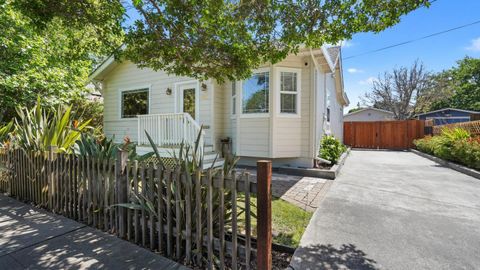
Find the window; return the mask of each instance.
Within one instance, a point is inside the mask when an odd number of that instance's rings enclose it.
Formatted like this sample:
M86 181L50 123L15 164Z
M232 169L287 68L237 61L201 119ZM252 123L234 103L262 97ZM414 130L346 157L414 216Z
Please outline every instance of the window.
M140 89L128 91L121 92L121 118L133 118L139 115L143 115L148 114L149 110L149 91L149 88Z
M299 91L298 82L298 77L297 72L280 72L280 113L287 114L298 114L298 95Z
M232 103L232 112L231 110L232 115L235 115L236 113L236 82L234 82L236 81L232 82L232 87L231 85L232 93L231 101Z
M247 80L243 81L242 94L242 113L246 114L263 113L269 113L269 72L261 72L255 74Z
M330 99L331 99L330 91L327 87L326 92L326 121L329 122L330 122L330 111L331 103Z

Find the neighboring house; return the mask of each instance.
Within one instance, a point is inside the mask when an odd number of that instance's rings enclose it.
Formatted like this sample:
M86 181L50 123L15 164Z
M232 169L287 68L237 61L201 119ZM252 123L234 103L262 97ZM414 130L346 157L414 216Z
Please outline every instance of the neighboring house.
M252 164L259 159L272 159L274 166L300 166L311 167L318 152L320 139L325 133L332 134L342 141L343 131L343 107L348 105L348 99L343 89L343 80L340 47L313 49L304 48L296 55L291 55L275 65L267 64L255 70L251 78L242 81L219 83L213 80L199 81L191 78L169 75L162 71L155 71L147 68L141 69L131 62L120 62L111 57L102 64L91 74L90 79L101 83L104 100L104 131L107 136L115 136L116 141L121 141L126 135L139 144L138 150L147 149L148 141L144 131L148 132L164 154L176 148L183 141L192 145L202 124L205 129L201 137L207 158L211 160L222 148L221 139L230 138L231 152L241 157L240 164Z
M480 112L467 110L458 109L450 108L445 108L443 109L437 110L425 113L419 114L417 115L418 119L423 120L433 120L433 125L441 125L455 123L472 121L480 116Z
M394 116L393 112L385 110L374 108L366 108L350 113L349 113L343 116L345 122L362 122L379 121L383 121L394 120Z

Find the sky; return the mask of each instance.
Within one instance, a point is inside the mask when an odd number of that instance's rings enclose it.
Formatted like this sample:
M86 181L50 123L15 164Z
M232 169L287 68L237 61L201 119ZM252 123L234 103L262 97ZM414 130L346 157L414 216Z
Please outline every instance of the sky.
M403 16L400 23L378 34L368 33L355 34L352 39L345 42L342 51L345 90L350 100L350 105L345 110L345 114L350 108L355 108L363 95L370 90L372 82L378 75L397 67L411 66L416 59L422 62L427 70L435 72L451 68L458 60L468 56L480 58L480 23L444 34L379 52L364 55L349 59L345 58L406 41L474 22L480 20L480 0L437 0L428 8L421 8Z
M422 62L427 70L434 72L445 70L455 65L456 61L467 56L480 58L480 23L471 26L405 45L378 52L343 60L344 81L345 89L350 100L350 104L344 111L357 107L357 103L361 101L360 97L370 90L372 82L378 75L397 67L411 66L416 59ZM480 20L480 0L437 0L428 8L418 9L402 17L400 23L378 34L370 33L355 34L351 40L344 42L342 57L346 58L373 50L414 39L474 22ZM127 14L131 17L126 20L125 25L131 24L139 15L130 7Z

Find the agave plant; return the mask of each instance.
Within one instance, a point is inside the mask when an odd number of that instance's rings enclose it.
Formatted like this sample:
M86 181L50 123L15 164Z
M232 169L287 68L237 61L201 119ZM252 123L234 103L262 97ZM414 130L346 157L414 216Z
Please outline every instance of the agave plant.
M92 157L98 160L102 161L115 159L119 150L121 149L128 152L128 156L130 161L137 160L141 162L146 160L154 155L154 153L148 153L144 155L138 155L136 149L136 145L130 142L130 140L126 137L123 144L118 144L114 142L114 137L110 138L96 136L95 134L89 133L82 133L80 139L76 143L75 153L79 156L87 157Z
M9 138L13 129L14 124L13 120L6 125L2 127L0 127L0 148L2 148L9 144Z
M36 105L30 110L27 108L17 108L17 112L18 116L15 120L15 127L14 140L15 146L26 150L41 151L47 151L51 146L58 152L71 153L76 141L81 138L81 134L88 126L90 120L80 122L74 118L71 112L72 107L59 106L56 110L48 111L41 106L39 98Z

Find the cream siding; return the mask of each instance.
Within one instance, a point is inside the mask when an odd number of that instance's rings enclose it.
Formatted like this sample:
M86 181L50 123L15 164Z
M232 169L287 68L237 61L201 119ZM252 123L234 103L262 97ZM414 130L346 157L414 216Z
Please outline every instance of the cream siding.
M325 104L326 90L328 90L331 101L331 120L330 128L333 134L339 138L343 137L342 108L336 98L336 84L330 73L321 57L317 58L322 70L317 71L310 55L299 56L291 55L284 60L272 66L265 66L270 72L270 103L269 113L265 115L241 115L241 82L236 82L237 98L237 114L232 116L232 82L221 84L214 82L207 82L207 90L203 91L198 83L199 88L198 93L199 100L198 117L199 123L204 125L206 133L206 144L213 144L216 151L221 152L220 139L228 137L232 138L232 151L247 163L253 161L257 158L273 158L278 166L290 165L295 166L311 166L318 149L318 143L325 132L324 125L326 110ZM120 98L122 89L133 89L148 86L150 90L150 114L167 113L174 113L179 105L176 98L176 86L180 83L194 80L184 77L170 76L161 71L156 72L150 69L140 69L130 62L119 63L103 80L103 92L105 104L105 122L104 129L107 136L115 136L117 143L127 135L135 142L137 137L137 119L120 119ZM287 116L279 114L279 71L283 68L294 68L300 72L299 115ZM172 95L166 95L166 88L172 88Z
M106 136L111 137L115 137L115 141L121 142L126 135L132 140L136 142L138 134L137 119L121 119L120 114L121 91L149 87L150 87L149 97L150 105L149 103L150 114L171 113L175 112L177 104L175 87L177 83L192 81L192 78L171 76L161 71L154 71L151 69L141 69L131 62L125 62L120 64L108 74L103 82L104 110L104 128ZM200 104L199 105L199 123L205 125L212 126L211 98L209 96L209 91L213 91L213 87L211 83L207 83L207 92L199 91ZM206 142L211 144L212 136L212 130L206 129ZM167 96L166 92L167 87L172 89L172 94Z

